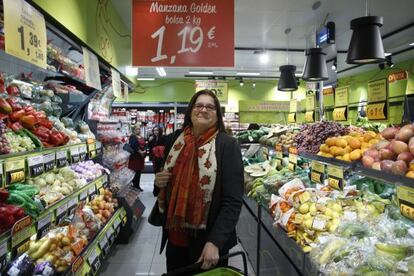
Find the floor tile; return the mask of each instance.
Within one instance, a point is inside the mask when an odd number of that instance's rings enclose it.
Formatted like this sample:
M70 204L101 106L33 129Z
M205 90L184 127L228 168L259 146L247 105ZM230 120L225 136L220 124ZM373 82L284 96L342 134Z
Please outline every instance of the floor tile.
M156 275L158 276L164 274L162 273L166 273L166 265L164 264L152 264L151 268L150 269L149 275Z
M118 264L118 265L111 263L106 269L102 268L99 275L106 276L111 276L118 275L127 276L144 275L148 275L148 272L151 266L151 264L150 263L142 264Z

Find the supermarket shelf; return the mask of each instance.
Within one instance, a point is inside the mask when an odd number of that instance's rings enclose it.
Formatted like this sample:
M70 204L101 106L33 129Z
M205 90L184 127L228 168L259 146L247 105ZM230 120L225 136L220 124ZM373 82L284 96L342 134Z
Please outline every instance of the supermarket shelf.
M68 75L60 73L59 74L61 75L47 77L46 76L45 81L54 80L63 82L66 84L71 85L76 87L76 89L81 91L85 94L88 95L92 93L92 92L96 90L95 88L87 86L85 81L75 77Z
M341 167L354 169L356 164L354 163L356 162L348 162L340 160L333 158L329 158L317 155L305 153L299 153L299 156L303 158L311 160L318 161L322 163L328 164L336 166L341 166Z
M361 175L380 181L386 182L397 185L401 185L409 187L414 188L414 179L403 176L387 173L385 172L372 169L365 168L359 163L356 164L355 172Z

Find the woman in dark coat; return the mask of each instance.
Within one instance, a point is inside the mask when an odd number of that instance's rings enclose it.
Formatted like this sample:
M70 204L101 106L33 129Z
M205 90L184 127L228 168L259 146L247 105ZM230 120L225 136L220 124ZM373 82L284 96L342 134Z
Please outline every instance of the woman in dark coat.
M142 192L144 190L140 186L140 181L141 173L144 168L145 160L145 142L144 138L140 136L140 125L136 125L129 139L129 143L134 151L130 156L128 164L128 168L134 171L135 175L132 182L134 187L138 189Z
M185 120L182 132L176 132L167 144L172 146L166 151L167 155L163 171L156 174L155 183L161 190L158 196L158 204L160 212L165 215L161 248L161 252L166 244L167 271L190 265L198 261L202 263L202 269L210 269L218 264L219 256L227 254L230 249L237 244L235 228L238 220L242 205L243 185L243 166L240 148L236 140L226 134L218 98L209 90L204 90L195 94L191 100L185 116Z
M150 138L148 144L150 160L152 160L154 173L159 173L162 167L162 166L165 149L165 141L162 128L159 126L155 126L152 131L153 135ZM158 187L154 185L154 189L153 192L154 196L157 196L159 192L159 188Z

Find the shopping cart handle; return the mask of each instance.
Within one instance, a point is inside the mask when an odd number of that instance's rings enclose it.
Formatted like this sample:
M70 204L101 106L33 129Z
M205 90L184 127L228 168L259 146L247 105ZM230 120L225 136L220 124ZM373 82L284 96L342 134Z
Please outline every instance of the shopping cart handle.
M162 274L162 276L174 276L192 272L196 271L200 269L201 269L202 263L203 262L199 262L194 264L181 268ZM243 271L245 276L248 276L247 261L245 253L242 251L237 251L239 252L235 252L224 255L219 258L219 262L230 258L239 255L241 255L243 260Z

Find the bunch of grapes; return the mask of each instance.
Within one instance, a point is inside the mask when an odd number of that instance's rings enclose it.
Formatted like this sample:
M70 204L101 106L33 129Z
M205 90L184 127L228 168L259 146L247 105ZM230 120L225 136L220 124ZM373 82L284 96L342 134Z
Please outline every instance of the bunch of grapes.
M296 135L295 140L299 152L305 152L314 154L318 153L320 145L323 144L328 137L332 137L345 135L349 133L349 129L337 122L324 121L323 121L307 125L303 125L300 132Z
M8 131L8 130L3 120L0 120L0 154L9 154L10 152L10 146L7 139L6 138L4 134Z

